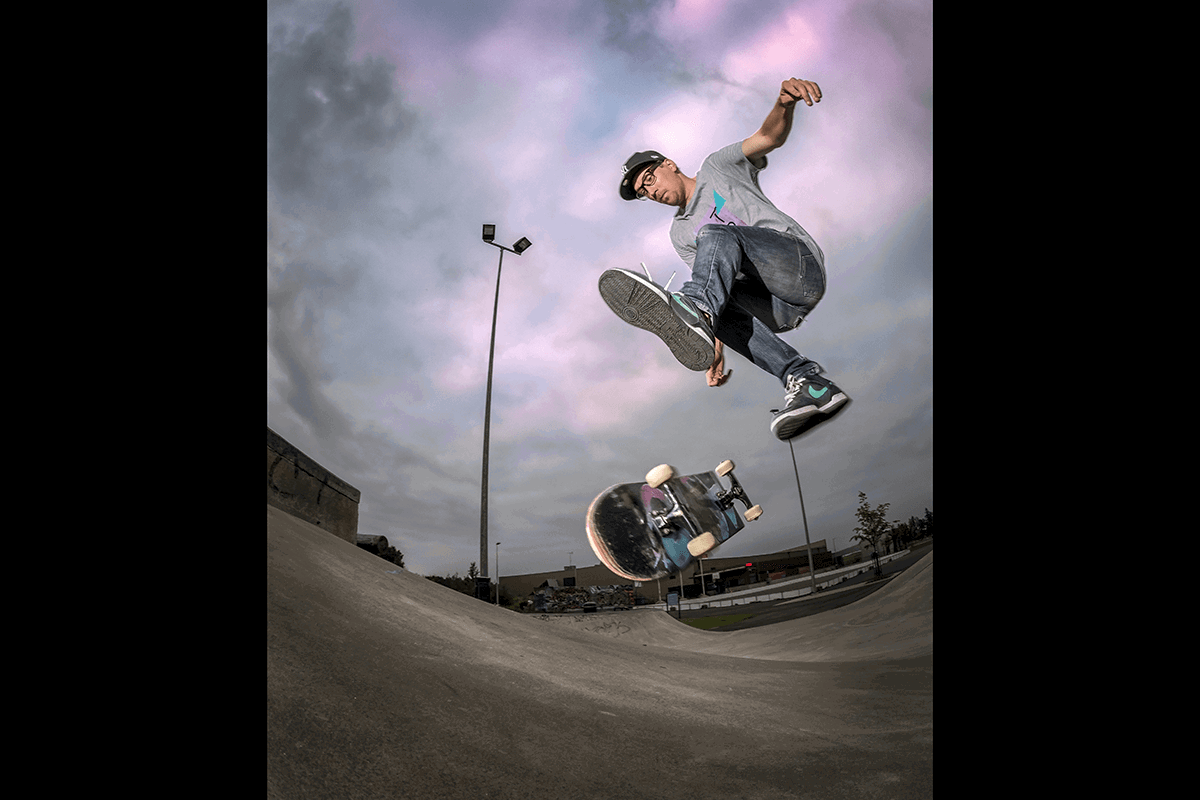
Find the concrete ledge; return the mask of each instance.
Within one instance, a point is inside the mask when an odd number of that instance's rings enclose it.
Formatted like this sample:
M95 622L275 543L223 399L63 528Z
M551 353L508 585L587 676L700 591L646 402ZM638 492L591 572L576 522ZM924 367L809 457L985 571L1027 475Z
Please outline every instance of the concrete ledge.
M267 503L300 519L318 526L340 538L354 544L357 538L360 492L296 448L268 427L267 432Z

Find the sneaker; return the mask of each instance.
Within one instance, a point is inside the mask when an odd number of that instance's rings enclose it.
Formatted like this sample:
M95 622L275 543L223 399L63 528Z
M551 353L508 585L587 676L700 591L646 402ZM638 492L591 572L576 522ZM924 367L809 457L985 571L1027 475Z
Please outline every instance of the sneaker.
M850 398L831 381L818 374L805 376L791 375L787 380L784 408L776 414L771 424L771 430L781 440L790 439L833 417L850 404Z
M679 293L668 294L666 290L646 278L628 270L611 269L604 272L599 279L599 292L611 310L630 324L655 334L667 345L677 360L691 371L706 371L715 359L715 338L708 318L690 299Z

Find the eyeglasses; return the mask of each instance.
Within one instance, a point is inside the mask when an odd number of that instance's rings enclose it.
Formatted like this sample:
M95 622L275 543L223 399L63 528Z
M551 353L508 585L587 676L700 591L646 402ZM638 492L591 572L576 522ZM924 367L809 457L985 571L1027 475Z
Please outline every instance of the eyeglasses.
M654 172L663 162L659 161L644 170L641 177L642 183L641 188L637 190L636 195L639 200L644 200L648 199L648 195L646 189L654 184L655 180L655 176Z

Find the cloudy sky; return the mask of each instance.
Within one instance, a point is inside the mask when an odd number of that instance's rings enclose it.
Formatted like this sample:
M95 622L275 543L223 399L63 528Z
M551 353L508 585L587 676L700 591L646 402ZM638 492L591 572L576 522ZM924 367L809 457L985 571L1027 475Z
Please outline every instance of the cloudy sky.
M826 254L828 293L803 326L784 338L818 363L855 401L846 414L794 442L811 536L848 547L860 490L901 520L933 508L932 3L928 0L291 0L268 0L268 300L267 425L362 492L359 532L386 535L417 574L463 574L479 556L481 458L489 339L499 250L480 241L481 224L496 223L499 243L528 237L534 245L520 257L506 253L500 295L490 449L489 563L499 540L501 573L532 573L598 562L585 539L584 516L591 499L612 484L635 481L660 462L698 473L728 457L764 516L717 551L722 557L767 552L804 543L804 533L789 447L769 432L770 412L784 401L780 382L730 351L731 381L718 389L679 365L656 337L621 322L603 303L595 286L604 269L648 267L661 283L677 270L675 289L689 276L667 238L673 208L618 199L619 168L634 150L659 149L693 176L707 154L756 132L787 77L815 80L824 94L819 106L798 106L790 139L759 179L766 194L811 233Z

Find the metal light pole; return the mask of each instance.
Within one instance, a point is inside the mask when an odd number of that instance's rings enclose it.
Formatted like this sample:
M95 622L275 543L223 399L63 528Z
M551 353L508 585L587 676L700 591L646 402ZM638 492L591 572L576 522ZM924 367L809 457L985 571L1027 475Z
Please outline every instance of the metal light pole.
M524 236L516 242L511 249L494 243L495 225L483 224L482 240L500 249L490 346L485 411L482 469L481 494L480 570L480 577L488 578L488 568L486 548L488 541L487 521L488 517L488 489L490 426L490 415L493 379L494 350L500 283L504 250L519 255L531 246L531 242Z
M680 592L678 606L678 618L682 621L682 604L684 597L684 591L683 574L682 569L679 570L680 588Z
M501 543L500 541L495 542L496 550L496 560L497 576L496 599L496 605L498 608L500 593L500 577L499 562L498 549Z
M805 508L794 450L793 440L789 438L788 442L791 450L793 463L801 505L803 522L805 531L811 584L811 592L815 595L817 591L815 579L815 572Z

